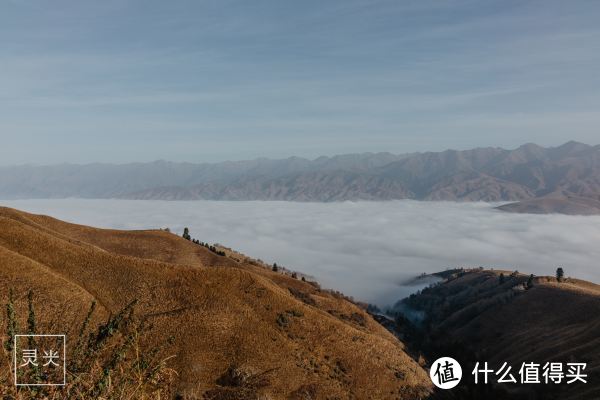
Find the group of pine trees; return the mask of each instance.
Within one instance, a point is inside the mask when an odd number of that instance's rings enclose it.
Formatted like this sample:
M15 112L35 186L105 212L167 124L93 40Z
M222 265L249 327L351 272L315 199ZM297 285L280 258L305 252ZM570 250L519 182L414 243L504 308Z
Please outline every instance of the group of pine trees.
M562 267L558 267L556 271L556 278L558 282L562 282L564 279L564 270ZM534 274L531 274L528 278L527 282L524 285L525 289L531 289L534 285L534 278L535 278ZM506 278L504 274L505 273L500 273L499 278L499 284L501 285L505 283L506 282ZM511 273L510 278L516 277L518 275L518 271L515 271Z
M212 252L220 256L226 256L225 252L221 250L219 250L214 246L204 242L202 242L198 240L191 237L190 233L189 228L185 227L182 236L185 239L191 241L191 242L204 247L211 251Z
M226 252L219 250L214 246L210 245L209 244L198 240L191 237L189 228L185 227L182 236L183 238L206 248L216 254L220 256L226 256ZM272 267L272 272L279 272L279 266L275 262ZM291 275L293 279L298 279L298 275L295 271ZM306 281L305 277L302 277L301 280Z
M535 275L531 274L530 275L525 283L523 283L523 288L527 290L532 288L534 285L534 276ZM504 274L505 273L500 273L499 278L499 284L502 285L508 280ZM519 274L518 270L515 270L510 274L509 279L516 278Z
M220 256L226 256L226 252L219 250L214 246L204 242L198 240L191 237L189 228L185 226L182 236L183 238L206 248L212 252ZM275 262L272 267L272 272L279 272L279 266ZM293 279L298 279L298 275L295 271L291 275ZM301 280L306 281L306 277L302 277Z
M273 263L272 270L274 272L279 272L280 267L279 267L277 263ZM292 272L291 277L295 279L298 279L298 275L297 272ZM306 282L306 278L303 276L302 275L301 280L304 282Z

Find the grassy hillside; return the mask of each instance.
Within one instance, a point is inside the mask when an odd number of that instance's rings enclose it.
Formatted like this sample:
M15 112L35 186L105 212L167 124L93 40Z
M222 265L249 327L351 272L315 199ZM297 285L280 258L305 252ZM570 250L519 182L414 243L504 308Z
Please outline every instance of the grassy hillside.
M164 371L173 371L171 380L165 378L166 390L130 375L126 365L135 365L136 352L128 352L111 374L112 383L122 381L132 387L129 398L178 396L184 398L239 399L413 399L425 396L431 390L427 374L404 350L404 346L360 308L342 297L322 290L317 286L251 263L217 255L203 247L164 231L124 231L105 230L65 223L48 217L34 215L0 207L0 303L8 304L10 291L14 292L14 305L19 332L25 332L28 312L27 294L32 290L38 333L67 333L67 360L72 355L81 326L93 300L98 304L89 324L90 332L136 300L131 317L146 323L145 335L135 335L135 347L141 354L156 351ZM30 392L14 393L10 376L10 362L6 354L0 368L0 393L27 399ZM111 357L108 349L106 356L98 355L89 374L102 370ZM114 388L109 385L99 396L108 397ZM3 313L1 323L3 334L9 318ZM124 343L134 329L129 327L120 343ZM71 370L68 379L84 379ZM67 397L66 390L53 393L60 398Z
M528 275L507 271L471 270L455 270L442 274L444 281L403 301L403 309L424 311L426 318L420 325L407 329L406 320L404 326L414 345L427 352L431 358L443 355L453 355L462 363L470 381L474 380L470 374L475 361L487 361L499 367L504 362L509 362L516 375L522 362L587 362L588 383L573 385L523 385L498 388L498 392L493 395L486 393L486 398L565 399L600 399L600 286L592 283L568 278L559 283L555 277L535 277L527 290ZM453 395L437 393L438 398L477 398L482 393L470 388L462 387L463 391L453 391Z

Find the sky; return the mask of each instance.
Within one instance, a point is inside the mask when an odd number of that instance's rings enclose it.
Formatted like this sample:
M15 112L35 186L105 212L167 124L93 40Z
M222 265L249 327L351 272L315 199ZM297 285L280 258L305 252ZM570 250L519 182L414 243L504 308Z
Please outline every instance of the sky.
M600 283L600 270L597 266L600 255L600 216L581 216L514 214L495 210L493 204L485 203L422 202L406 200L386 202L298 203L292 202L224 202L212 201L190 202L63 199L3 201L2 205L13 207L26 211L45 214L76 223L116 229L152 229L168 227L178 235L188 226L193 237L208 243L220 243L253 257L299 271L317 279L323 287L339 290L358 299L385 307L425 286L414 283L414 278L423 272L431 273L457 267L486 267L552 277L559 266L564 269L565 275Z
M257 158L309 157L370 151L399 153L493 146L514 148L528 141L552 147L572 139L598 145L600 118L600 1L363 0L172 0L53 0L0 0L0 164L33 164L152 161L157 160L208 162Z

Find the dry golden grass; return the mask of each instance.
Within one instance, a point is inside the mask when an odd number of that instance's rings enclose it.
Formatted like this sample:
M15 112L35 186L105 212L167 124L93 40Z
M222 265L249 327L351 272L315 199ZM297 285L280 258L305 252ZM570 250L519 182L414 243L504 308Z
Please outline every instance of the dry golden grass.
M118 311L133 300L137 300L136 316L147 320L151 327L150 334L139 343L141 351L159 346L172 336L174 343L162 352L164 357L173 356L166 366L178 372L174 391L189 398L236 399L334 399L417 399L430 392L430 384L426 372L405 353L401 343L356 305L309 284L255 265L216 255L202 247L163 231L139 231L127 232L98 229L66 223L47 217L32 215L6 208L0 208L0 300L5 304L10 287L22 297L32 288L35 292L42 326L72 335L85 315L92 299L98 302L97 323Z
M14 355L12 333L22 333L61 332L61 321L54 321L50 324L40 324L35 315L40 309L36 307L40 300L32 291L28 293L27 306L28 312L22 312L23 301L14 297L11 290L10 299L6 306L7 335L3 335L0 341L0 398L5 400L54 399L157 399L174 397L174 384L177 376L175 371L166 366L168 359L161 358L160 351L169 346L169 340L164 346L151 348L147 351L142 351L142 342L147 332L145 321L134 318L133 303L101 323L96 323L95 310L96 303L92 302L84 320L73 324L78 326L77 332L68 331L71 358L67 362L68 386L32 387L16 387L13 382L14 378L13 371L11 367ZM44 381L42 375L34 369L26 370L19 370L20 382ZM55 370L53 381L62 381L62 368ZM49 309L42 306L41 311Z

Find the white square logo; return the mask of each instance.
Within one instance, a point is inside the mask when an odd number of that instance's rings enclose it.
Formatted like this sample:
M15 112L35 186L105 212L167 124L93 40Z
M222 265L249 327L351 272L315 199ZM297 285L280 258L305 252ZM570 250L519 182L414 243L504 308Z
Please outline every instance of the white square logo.
M14 381L16 386L64 386L66 383L66 335L54 335L34 334L30 335L18 334L14 336L13 354L14 368Z

